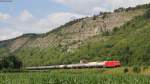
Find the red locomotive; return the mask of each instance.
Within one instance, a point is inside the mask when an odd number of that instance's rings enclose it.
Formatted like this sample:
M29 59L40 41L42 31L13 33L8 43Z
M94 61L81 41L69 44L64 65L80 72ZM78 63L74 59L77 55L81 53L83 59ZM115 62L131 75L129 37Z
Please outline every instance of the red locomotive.
M116 67L120 67L121 65L120 61L107 61L104 63L104 67L112 68Z

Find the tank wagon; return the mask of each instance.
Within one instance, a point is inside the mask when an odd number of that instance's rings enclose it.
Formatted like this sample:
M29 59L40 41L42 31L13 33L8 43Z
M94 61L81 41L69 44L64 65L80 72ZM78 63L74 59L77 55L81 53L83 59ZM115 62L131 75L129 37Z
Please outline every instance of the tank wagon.
M26 67L27 70L37 70L52 69L73 69L88 68L103 68L104 67L109 68L120 67L121 65L120 61L104 61L102 62L95 62L83 63L73 64L59 65L44 66L34 67Z

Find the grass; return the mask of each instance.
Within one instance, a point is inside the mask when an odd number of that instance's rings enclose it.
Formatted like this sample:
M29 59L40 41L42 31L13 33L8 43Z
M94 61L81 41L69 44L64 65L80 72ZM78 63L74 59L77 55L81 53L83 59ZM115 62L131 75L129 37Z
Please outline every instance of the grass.
M150 84L150 76L147 76L135 74L124 74L118 72L118 71L122 70L122 68L118 68L114 69L81 69L77 70L79 69L60 70L54 70L46 72L31 72L13 73L0 73L0 84ZM106 74L106 70L107 71L117 72L119 73L117 74Z

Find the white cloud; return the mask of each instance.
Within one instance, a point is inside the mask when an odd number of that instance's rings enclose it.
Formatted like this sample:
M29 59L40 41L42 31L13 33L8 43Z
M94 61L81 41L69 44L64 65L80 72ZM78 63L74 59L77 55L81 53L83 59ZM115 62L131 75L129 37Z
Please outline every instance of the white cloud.
M73 12L82 14L86 14L90 15L94 13L92 12L97 13L99 11L111 11L117 8L122 7L137 6L135 5L141 4L150 3L150 0L55 0L56 2L67 6L71 8Z
M26 13L23 11L19 17L15 17L13 21L11 20L9 23L12 25L10 26L16 29L25 33L40 33L49 31L57 27L66 23L67 22L71 21L71 20L83 17L82 15L75 14L71 13L61 12L50 14L46 17L42 18L37 18L33 16L30 12L26 10Z
M126 7L124 8L131 7L135 7L136 5L143 4L150 3L150 0L113 0L109 1L111 0L106 0L104 4L106 5L103 7L106 7L110 9L111 10L113 10L119 7Z
M10 16L11 15L0 12L0 21L2 21L6 20L10 18Z
M71 20L83 17L85 16L81 15L72 13L67 12L69 13L65 12L59 12L61 13L56 13L48 15L49 16L45 18L40 20L38 23L38 26L46 26L51 28L52 29L56 28L57 27L66 23L67 22L71 21Z
M8 39L13 38L22 34L20 31L16 31L16 30L9 28L1 28L0 33L0 40L4 40Z
M20 20L23 21L27 21L33 19L33 15L28 11L27 10L23 10L19 17Z
M104 1L102 0L57 0L55 1L61 4L63 4L71 8L73 12L75 12L81 14L87 14L85 15L90 14L92 13L94 8L97 7L101 6L99 5Z
M66 23L67 22L71 21L71 20L83 17L83 15L76 14L67 12L61 12L50 14L46 17L42 18L37 18L32 15L29 11L25 10L21 12L19 16L15 17L11 17L13 18L7 20L6 23L7 24L5 28L0 28L1 29L0 36L0 40L3 40L13 38L20 35L20 34L27 33L40 33L47 32L57 27Z

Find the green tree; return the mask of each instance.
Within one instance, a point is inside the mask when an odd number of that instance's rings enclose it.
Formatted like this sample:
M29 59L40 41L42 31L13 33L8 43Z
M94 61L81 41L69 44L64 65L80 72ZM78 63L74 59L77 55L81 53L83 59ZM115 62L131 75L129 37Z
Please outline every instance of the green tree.
M3 57L1 61L1 68L10 69L18 69L22 67L22 62L17 58L13 55L11 55L7 57Z

